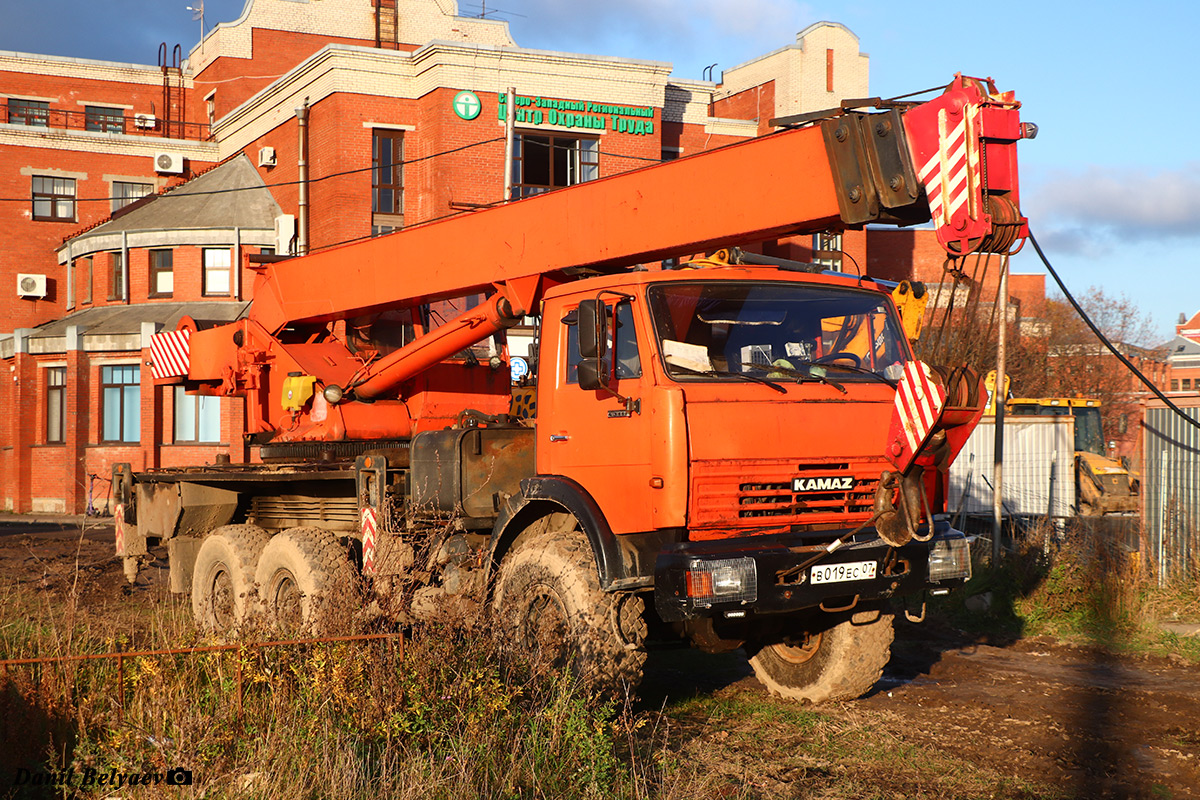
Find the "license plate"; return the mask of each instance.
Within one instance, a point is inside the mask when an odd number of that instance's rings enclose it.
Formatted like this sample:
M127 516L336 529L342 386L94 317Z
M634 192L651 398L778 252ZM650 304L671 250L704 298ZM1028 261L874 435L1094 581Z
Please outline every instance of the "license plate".
M811 571L811 584L821 584L875 579L877 571L877 561L862 561L845 563L820 565L814 566Z

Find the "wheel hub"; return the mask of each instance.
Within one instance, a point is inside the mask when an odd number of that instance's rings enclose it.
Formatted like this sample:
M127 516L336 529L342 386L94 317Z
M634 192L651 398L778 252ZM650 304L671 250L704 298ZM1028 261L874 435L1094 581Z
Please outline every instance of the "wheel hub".
M778 656L783 660L792 664L801 664L810 660L820 649L822 634L820 632L813 634L804 634L800 637L776 644L774 648Z
M227 569L220 568L213 576L210 588L210 599L214 621L218 630L227 630L233 626L236 621L236 615L235 602L232 579Z

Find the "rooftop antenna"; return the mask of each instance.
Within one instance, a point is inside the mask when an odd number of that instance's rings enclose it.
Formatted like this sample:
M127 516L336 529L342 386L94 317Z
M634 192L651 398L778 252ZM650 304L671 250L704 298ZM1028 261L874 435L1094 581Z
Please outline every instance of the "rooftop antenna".
M203 0L194 0L195 5L190 5L185 8L193 12L192 19L200 22L200 42L203 43L204 35L204 4Z

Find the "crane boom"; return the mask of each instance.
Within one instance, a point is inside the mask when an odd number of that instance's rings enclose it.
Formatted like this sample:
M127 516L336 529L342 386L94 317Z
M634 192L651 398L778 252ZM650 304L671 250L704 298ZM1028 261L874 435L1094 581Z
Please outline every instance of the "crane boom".
M506 205L279 263L264 270L256 286L251 318L272 334L291 324L318 323L459 296L569 268L609 271L642 262L785 235L843 228L875 221L924 222L933 209L943 243L990 234L998 196L1012 197L1004 206L1016 208L1015 142L1021 135L1012 97L989 93L978 80L959 78L938 98L904 112L842 115L814 126L784 131L675 161L639 169ZM989 169L985 176L979 162L986 146ZM1007 222L1020 223L1019 213L1009 213Z

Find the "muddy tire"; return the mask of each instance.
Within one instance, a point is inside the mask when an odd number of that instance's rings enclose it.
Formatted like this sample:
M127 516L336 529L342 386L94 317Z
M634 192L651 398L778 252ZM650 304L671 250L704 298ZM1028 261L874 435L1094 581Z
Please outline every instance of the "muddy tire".
M888 612L862 611L823 631L791 642L776 642L752 648L750 662L756 676L772 693L788 699L816 703L857 698L867 692L879 679L888 660L894 635L892 615Z
M266 531L254 525L229 525L217 529L205 538L198 552L192 575L191 592L193 614L197 627L207 633L221 635L229 633L245 623L253 611L256 603L254 580L257 562L270 537Z
M356 571L346 555L346 549L332 533L316 528L292 528L272 537L259 558L255 578L258 589L259 608L266 622L281 633L289 635L327 635L335 631L348 630L358 592Z
M643 616L644 602L638 595L603 592L600 587L594 557L583 532L571 516L557 513L534 523L518 540L502 562L493 599L493 609L506 639L528 658L535 670L550 672L569 668L589 689L619 695L631 690L640 683L646 656L644 642L648 630Z

